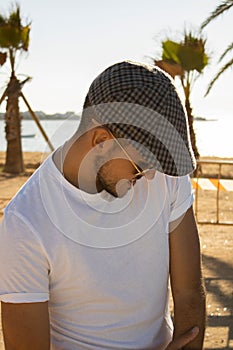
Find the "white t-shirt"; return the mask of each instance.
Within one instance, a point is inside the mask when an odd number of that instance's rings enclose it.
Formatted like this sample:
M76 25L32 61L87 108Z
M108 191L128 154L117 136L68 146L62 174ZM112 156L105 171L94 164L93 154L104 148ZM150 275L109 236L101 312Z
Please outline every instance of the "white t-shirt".
M0 299L5 302L20 303L49 301L49 309L51 328L51 349L62 350L121 349L150 349L163 350L172 338L172 324L169 313L168 301L169 263L169 222L174 221L187 211L193 202L193 198L189 176L175 178L156 172L153 180L141 178L131 190L122 198L115 198L103 191L97 194L88 194L74 187L64 178L56 167L50 155L39 169L35 172L7 206L0 230Z

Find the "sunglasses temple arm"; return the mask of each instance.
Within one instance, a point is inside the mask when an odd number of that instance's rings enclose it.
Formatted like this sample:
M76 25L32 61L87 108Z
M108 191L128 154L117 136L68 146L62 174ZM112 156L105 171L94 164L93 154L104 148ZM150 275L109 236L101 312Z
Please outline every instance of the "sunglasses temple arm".
M137 170L138 174L141 174L142 173L140 169L139 169L135 163L128 154L117 139L115 137L109 129L109 131L110 133L113 138L119 146L123 152L126 156L128 160L129 160L136 170Z

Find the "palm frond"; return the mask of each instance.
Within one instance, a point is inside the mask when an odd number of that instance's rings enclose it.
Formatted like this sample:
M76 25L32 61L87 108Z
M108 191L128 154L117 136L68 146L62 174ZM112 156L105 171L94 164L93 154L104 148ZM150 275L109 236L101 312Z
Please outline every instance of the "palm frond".
M225 64L215 76L212 80L208 86L207 90L205 94L205 96L207 96L215 83L218 79L226 70L232 66L233 66L233 58Z
M8 21L9 25L11 25L13 27L17 28L21 28L22 24L21 23L21 18L20 7L17 3L15 6L15 9L10 13Z
M221 62L228 52L230 52L233 48L233 41L222 54L219 59L218 62Z
M0 48L11 49L15 54L15 50L23 51L27 51L29 45L30 23L23 26L22 21L20 7L17 3L12 7L8 17L6 18L0 14Z
M201 28L202 29L208 25L209 23L220 15L222 14L233 6L233 0L224 0L221 4L216 7L216 8L204 22L202 23Z

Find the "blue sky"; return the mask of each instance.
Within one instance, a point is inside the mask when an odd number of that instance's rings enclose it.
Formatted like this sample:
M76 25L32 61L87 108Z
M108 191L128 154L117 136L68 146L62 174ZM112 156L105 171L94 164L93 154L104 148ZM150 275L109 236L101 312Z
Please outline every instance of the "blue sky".
M220 1L212 0L169 0L165 1L149 0L120 0L116 1L106 0L88 0L84 1L76 0L67 0L62 2L53 0L19 0L24 18L32 20L31 40L28 54L20 58L20 63L17 70L19 77L23 79L23 74L32 76L33 80L25 85L23 92L34 110L42 110L49 113L72 111L79 113L89 86L93 79L106 67L118 61L129 59L150 63L149 57L155 55L159 49L159 42L155 36L164 37L163 33L167 33L176 39L183 30L185 25L189 28L197 28L201 23ZM211 65L207 67L203 75L197 82L192 95L192 103L195 115L211 118L218 118L232 115L232 105L233 91L231 83L233 73L231 69L222 76L207 98L203 97L209 81L218 70L217 59L222 51L233 41L232 28L233 9L210 24L205 31L208 50L211 54ZM2 92L9 70L6 66L0 69L0 91ZM6 12L11 2L5 1L0 6L0 11ZM21 102L21 111L27 110ZM2 104L1 111L5 110Z

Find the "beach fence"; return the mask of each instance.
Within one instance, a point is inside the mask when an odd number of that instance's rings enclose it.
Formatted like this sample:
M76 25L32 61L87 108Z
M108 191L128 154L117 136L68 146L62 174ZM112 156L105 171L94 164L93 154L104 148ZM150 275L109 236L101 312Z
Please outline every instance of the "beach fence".
M222 178L222 166L229 166L233 168L233 161L223 160L197 160L197 172L196 178L192 178L192 184L195 191L195 204L194 206L196 219L198 223L205 224L212 224L233 225L233 178L230 179ZM212 165L217 166L217 178L210 178L202 177L202 168L206 165ZM206 209L206 201L207 197L212 204ZM204 219L202 213L207 213L205 212L209 213L208 214ZM204 210L201 209L205 206Z

